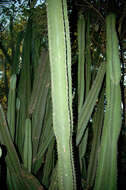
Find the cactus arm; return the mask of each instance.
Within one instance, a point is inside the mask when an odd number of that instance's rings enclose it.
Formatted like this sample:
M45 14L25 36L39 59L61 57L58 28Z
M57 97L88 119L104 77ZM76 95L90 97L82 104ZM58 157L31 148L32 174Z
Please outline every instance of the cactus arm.
M42 160L44 155L46 151L54 136L54 133L52 128L52 124L51 120L53 120L49 118L48 122L47 120L47 125L43 132L41 137L43 140L44 141L40 142L41 147L40 145L37 155L33 158L33 173L34 171L35 175L41 166Z
M42 132L44 117L46 108L46 104L48 95L48 92L50 88L50 79L49 62L49 58L48 53L44 51L42 54L42 57L40 58L40 62L36 71L35 76L33 87L32 95L31 96L31 100L29 106L29 115L32 115L32 133L33 151L33 157L36 157L40 143L40 139Z
M15 105L16 99L15 101L16 91L16 76L15 74L11 76L10 83L10 87L8 99L8 105L7 116L8 124L11 136L14 142L15 128Z
M47 78L49 78L49 65L48 61L49 63L49 59L48 52L46 51L42 51L39 61L39 63L35 71L35 76L33 84L33 88L31 96L29 105L28 109L29 115L33 114L36 109L38 108L36 108L38 101L37 103L38 99L38 98L41 92L45 86L47 84L44 84L43 79L45 82L45 77L48 76Z
M23 190L21 189L35 190L40 189L38 190L43 190L43 188L38 181L33 175L21 168L21 166L14 146L8 128L4 113L2 108L0 104L0 140L2 144L6 146L7 152L7 154L5 160L7 165L8 173L7 179L8 183L8 189L13 190L18 190L16 189Z
M46 153L46 158L43 170L42 184L47 188L48 188L50 180L48 179L50 179L50 175L52 172L53 167L54 169L54 152L55 154L54 147L55 143L55 139L54 136L48 148L47 155Z
M12 142L12 139L9 131L8 128L4 113L1 104L0 107L0 140L3 145L6 145L7 150L8 154L8 156L6 158L7 165L11 168L12 168L12 172L13 170L17 172L20 171L20 165L19 160L16 153L14 146Z
M18 138L20 133L19 122L20 106L20 100L18 97L16 100L16 128L15 139L15 143L17 146L18 142Z
M116 190L117 188L117 144L121 126L121 101L120 80L120 75L121 77L120 68L120 64L118 48L119 48L118 43L117 32L116 34L115 24L116 18L114 14L111 14L107 16L106 20L106 24L107 52L107 61L106 82L106 93L107 105L105 114L105 118L102 135L101 141L101 145L99 155L97 173L96 172L95 190L100 190L101 188L104 190L108 189L109 190L113 189Z
M79 145L79 142L80 144L82 138L88 122L90 118L94 107L96 103L96 100L98 96L99 92L101 88L105 73L105 65L106 64L102 63L99 68L97 75L94 81L87 97L84 104L81 109L78 120L78 126L77 131L76 144Z
M91 86L91 55L90 46L91 42L90 35L90 12L88 12L87 17L87 24L86 39L86 90L85 94L86 92L86 98L88 94Z
M37 153L33 159L33 172L36 173L41 166L42 161L44 157L43 157L45 153L45 151L46 151L54 136L54 134L52 126L52 109L51 94L51 90L49 90L47 100L46 107L46 111L43 124L44 127L43 127L39 143L39 145Z
M25 35L24 33L23 51L22 63L23 65L20 76L18 87L18 96L20 100L20 107L19 124L20 132L18 142L18 148L21 155L22 157L23 149L24 136L24 132L25 120L27 116L28 118L28 107L31 94L31 70L30 65L31 47L31 40L32 28L31 19L29 18L26 28Z
M72 159L72 136L71 132L72 126L72 102L71 85L70 81L71 76L70 67L69 63L66 61L70 60L68 56L69 52L67 48L70 48L67 41L68 39L68 29L66 29L67 25L65 21L66 17L66 1L56 0L47 0L47 7L48 25L49 47L50 60L51 74L52 99L53 111L53 127L56 138L57 143L58 159L58 181L60 190L66 189L67 190L71 189L71 190L75 189L75 179L74 168Z
M50 181L51 181L49 186L48 190L58 190L58 186L57 173L57 169L58 165L57 162L54 169L53 169Z
M103 92L101 92L97 108L97 110L94 114L93 119L93 137L91 151L90 155L90 159L88 167L87 176L87 185L88 183L89 187L92 187L94 183L96 172L98 157L98 153L100 145L100 135L97 134L101 134L103 122L104 116L104 94L105 90L104 89L104 85L102 91Z
M84 58L85 44L85 20L83 15L82 14L81 12L78 17L78 22L77 26L78 34L78 114L79 114L84 101L84 84L85 86L84 81L84 60L85 62Z
M27 118L25 124L25 132L24 145L23 156L23 160L25 168L27 168L28 171L31 172L32 160L32 144L31 129L31 120Z
M119 54L119 47L118 49L119 43L118 45L118 40L115 27L115 23L116 21L115 16L116 15L112 14L106 18L106 24L107 46L107 55L108 59L107 60L108 64L108 68L110 76L111 81L115 84L119 84L121 75L120 61ZM112 59L109 59L110 58Z

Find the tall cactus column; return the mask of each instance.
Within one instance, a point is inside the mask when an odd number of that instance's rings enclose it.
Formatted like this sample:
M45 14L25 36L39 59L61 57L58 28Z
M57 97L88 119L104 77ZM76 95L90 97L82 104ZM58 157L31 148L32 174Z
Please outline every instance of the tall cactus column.
M105 114L104 126L103 127L101 142L101 146L98 155L99 155L97 173L96 172L95 190L116 190L117 188L117 145L121 127L121 99L120 82L120 78L121 74L120 67L119 48L118 39L116 31L116 16L112 13L107 16L106 21L106 53L107 57L106 72L106 96L107 104Z
M67 13L67 9L66 0L47 0L47 7L48 27L49 49L50 60L51 74L51 82L53 113L53 125L54 131L56 138L57 143L58 159L58 176L59 190L72 190L76 189L75 181L75 177L73 161L72 150L72 130L73 126L72 121L73 121L72 116L72 103L71 70L71 51L70 46L69 31Z

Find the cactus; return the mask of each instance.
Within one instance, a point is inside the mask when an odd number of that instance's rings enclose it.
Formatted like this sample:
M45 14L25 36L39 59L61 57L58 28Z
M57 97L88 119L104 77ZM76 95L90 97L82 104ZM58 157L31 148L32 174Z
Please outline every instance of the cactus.
M19 75L12 75L10 81L7 116L0 105L0 179L4 179L2 162L4 159L6 166L6 181L9 190L20 190L24 189L32 190L43 189L40 183L44 184L45 188L49 190L77 190L75 189L113 190L117 190L117 145L121 124L121 111L120 72L120 66L118 40L115 27L115 14L109 14L106 19L106 41L104 37L104 30L100 23L98 16L99 14L97 10L93 19L90 9L86 14L79 10L77 28L77 32L74 32L74 38L72 38L74 54L74 58L78 57L78 65L73 61L73 76L79 81L74 81L74 93L76 97L72 96L71 51L69 25L67 11L67 0L46 0L46 3L39 7L34 7L35 0L31 5L28 11L29 16L25 31L18 34L16 44L12 43L13 55L12 57L13 63L12 73ZM43 49L41 56L39 54L43 45L42 38L46 41L45 31L44 38L39 33L38 29L34 28L36 19L32 19L38 10L42 10L42 15L45 15L45 4L47 7L48 32L49 52ZM23 39L22 67L18 73L18 66L20 54L20 45ZM73 144L74 146L75 154L79 161L75 159L75 165L77 162L77 180L76 176L74 163ZM107 61L105 58L105 50L104 46L107 41ZM77 41L75 39L77 33L78 44L78 52L76 52ZM74 12L72 7L69 12L70 17ZM73 125L73 112L75 115L75 125ZM106 84L104 78L106 71ZM74 106L72 110L72 102L74 102ZM38 180L33 175L38 176ZM96 23L93 22L97 17ZM6 154L4 151L5 146Z
M47 189L50 181L49 178L50 180L50 175L52 170L54 167L54 152L55 154L54 148L55 142L55 138L53 138L48 148L48 150L46 156L46 161L45 162L43 171L42 184L44 184L44 185Z
M58 164L56 164L56 165L52 172L50 186L49 184L49 189L47 190L58 190L58 186L57 173L57 168Z
M43 124L42 128L41 137L40 137L38 149L37 153L33 158L33 171L36 175L36 173L41 166L42 160L44 159L44 155L49 146L49 144L51 144L54 137L54 134L52 126L52 104L50 95L50 91L49 89L47 100L46 107L46 111Z
M76 144L79 145L79 143L80 143L85 130L88 122L90 118L91 114L96 103L96 100L100 91L102 83L104 78L105 72L105 64L103 63L101 64L96 77L94 81L87 97L84 104L81 109L78 120L78 126L77 131Z
M20 131L19 135L18 139L19 138L18 148L21 155L22 157L23 149L24 135L25 127L24 129L25 124L25 120L28 116L28 107L31 94L31 72L30 65L31 47L31 32L32 34L31 25L31 19L29 19L27 24L26 29L24 36L23 51L22 64L22 68L19 80L18 88L18 97L20 100L20 108L19 123L19 127Z
M38 68L39 60L40 49L41 41L41 37L36 35L36 28L32 27L33 31L32 35L33 39L33 50L32 54L33 66L33 75L35 75L36 71L37 66Z
M104 190L108 189L109 190L116 190L117 188L117 144L120 131L121 127L121 101L120 82L120 78L121 74L120 71L119 48L117 35L115 26L116 18L114 14L109 14L106 19L106 33L107 47L106 45L107 51L107 59L106 80L106 94L107 104L106 108L104 124L102 133L101 144L99 154L97 173L96 172L95 188L93 189L98 190L102 189Z
M87 22L86 26L87 24L86 30L87 28L86 33L86 87L85 92L86 90L85 94L86 92L86 98L88 94L91 86L91 55L90 46L91 42L90 35L90 12L88 12L87 17Z
M104 84L102 90L102 91L100 95L99 100L97 107L97 109L94 114L93 119L93 137L91 151L90 155L90 159L88 167L87 176L87 183L89 187L92 187L94 183L96 172L98 157L98 153L100 145L100 136L102 129L103 120L104 116L104 90L105 92L104 88Z
M49 123L47 127L43 132L42 137L44 137L42 143L41 141L41 146L38 151L38 152L34 158L33 159L33 164L32 169L33 167L33 172L36 174L40 167L41 167L42 161L44 157L44 155L46 151L54 136L54 134L51 128L50 130L50 127L52 127Z
M16 151L10 134L8 128L4 113L2 108L0 104L0 140L2 144L6 146L7 152L6 158L5 158L7 166L7 179L8 189L11 190L15 190L20 189L18 190L24 189L35 190L40 189L38 190L43 190L43 188L35 177L27 171L21 167L21 165Z
M8 105L7 116L8 124L11 135L11 136L14 142L15 130L15 105L16 99L15 101L16 93L16 76L15 74L11 76L10 82L10 86L8 100Z
M78 19L78 23L77 27L78 31L78 114L79 114L84 101L84 92L85 88L84 75L84 68L85 58L84 54L85 50L85 19L83 15L81 14L83 13L79 13Z
M27 168L28 171L31 172L32 160L32 143L31 128L31 120L27 118L26 120L25 127L25 134L24 143L23 158L24 167Z
M18 145L20 133L19 122L20 108L20 100L18 97L16 100L16 130L15 137L16 135L15 140L16 147Z
M49 62L49 57L47 52L45 51L44 50L40 59L40 62L36 71L35 76L31 98L28 110L29 115L33 116L32 117L32 133L33 151L33 158L36 157L40 142L40 138L42 133L44 118L46 107L47 98L50 87L50 81Z
M53 117L53 125L54 133L56 137L58 156L58 179L59 189L62 190L66 189L67 190L72 189L70 190L76 189L75 174L73 162L72 145L72 130L73 126L72 115L72 97L71 74L71 61L69 33L66 2L65 0L47 0L47 13L48 27L49 49L50 62L51 78L51 91L52 95Z

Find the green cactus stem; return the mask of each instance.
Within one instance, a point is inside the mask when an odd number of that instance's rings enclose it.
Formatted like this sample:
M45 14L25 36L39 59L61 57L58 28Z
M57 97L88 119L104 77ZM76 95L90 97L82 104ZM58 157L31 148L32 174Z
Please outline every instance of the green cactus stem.
M10 86L8 100L8 105L7 116L8 124L11 135L11 136L14 142L15 130L15 106L16 102L15 98L16 94L16 76L15 74L11 76L10 82Z
M99 151L98 158L99 156L98 162L98 166L96 176L95 186L94 190L116 190L117 188L117 144L120 131L121 127L121 100L120 81L120 77L121 75L120 70L119 49L118 40L115 26L116 18L114 14L109 14L106 19L106 38L107 42L106 46L107 50L107 59L106 80L106 94L107 104L106 108L104 124L102 133L101 144Z
M72 97L71 74L71 60L69 32L67 13L67 9L66 0L47 0L47 8L48 26L49 48L50 63L51 77L51 91L52 95L53 117L53 125L54 133L56 137L58 156L58 182L60 190L72 190L76 189L75 174L73 162L72 145L72 130L73 126L72 115Z
M79 13L78 20L77 31L78 29L78 114L79 114L84 101L84 92L85 88L84 75L84 68L85 58L84 54L85 50L85 19L83 15L81 14L83 13Z

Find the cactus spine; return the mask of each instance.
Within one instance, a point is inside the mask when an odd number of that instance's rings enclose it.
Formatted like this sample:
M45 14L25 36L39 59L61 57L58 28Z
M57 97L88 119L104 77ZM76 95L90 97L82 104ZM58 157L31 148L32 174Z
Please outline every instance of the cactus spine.
M59 189L62 190L76 189L75 184L75 177L73 161L72 152L72 130L73 126L72 121L72 98L71 75L71 69L70 46L69 33L67 13L66 0L47 0L47 6L48 26L49 48L51 75L52 99L53 111L53 127L56 138L57 143L58 157L58 177Z
M99 189L106 190L116 190L117 188L117 144L120 131L121 127L121 102L120 81L120 75L121 77L120 68L119 52L118 50L119 48L115 25L116 18L114 14L109 14L106 19L106 31L107 47L106 45L107 51L107 59L106 80L106 93L107 105L105 114L105 118L102 135L101 141L101 145L99 155L98 166L96 176L95 186L94 190L101 190Z

